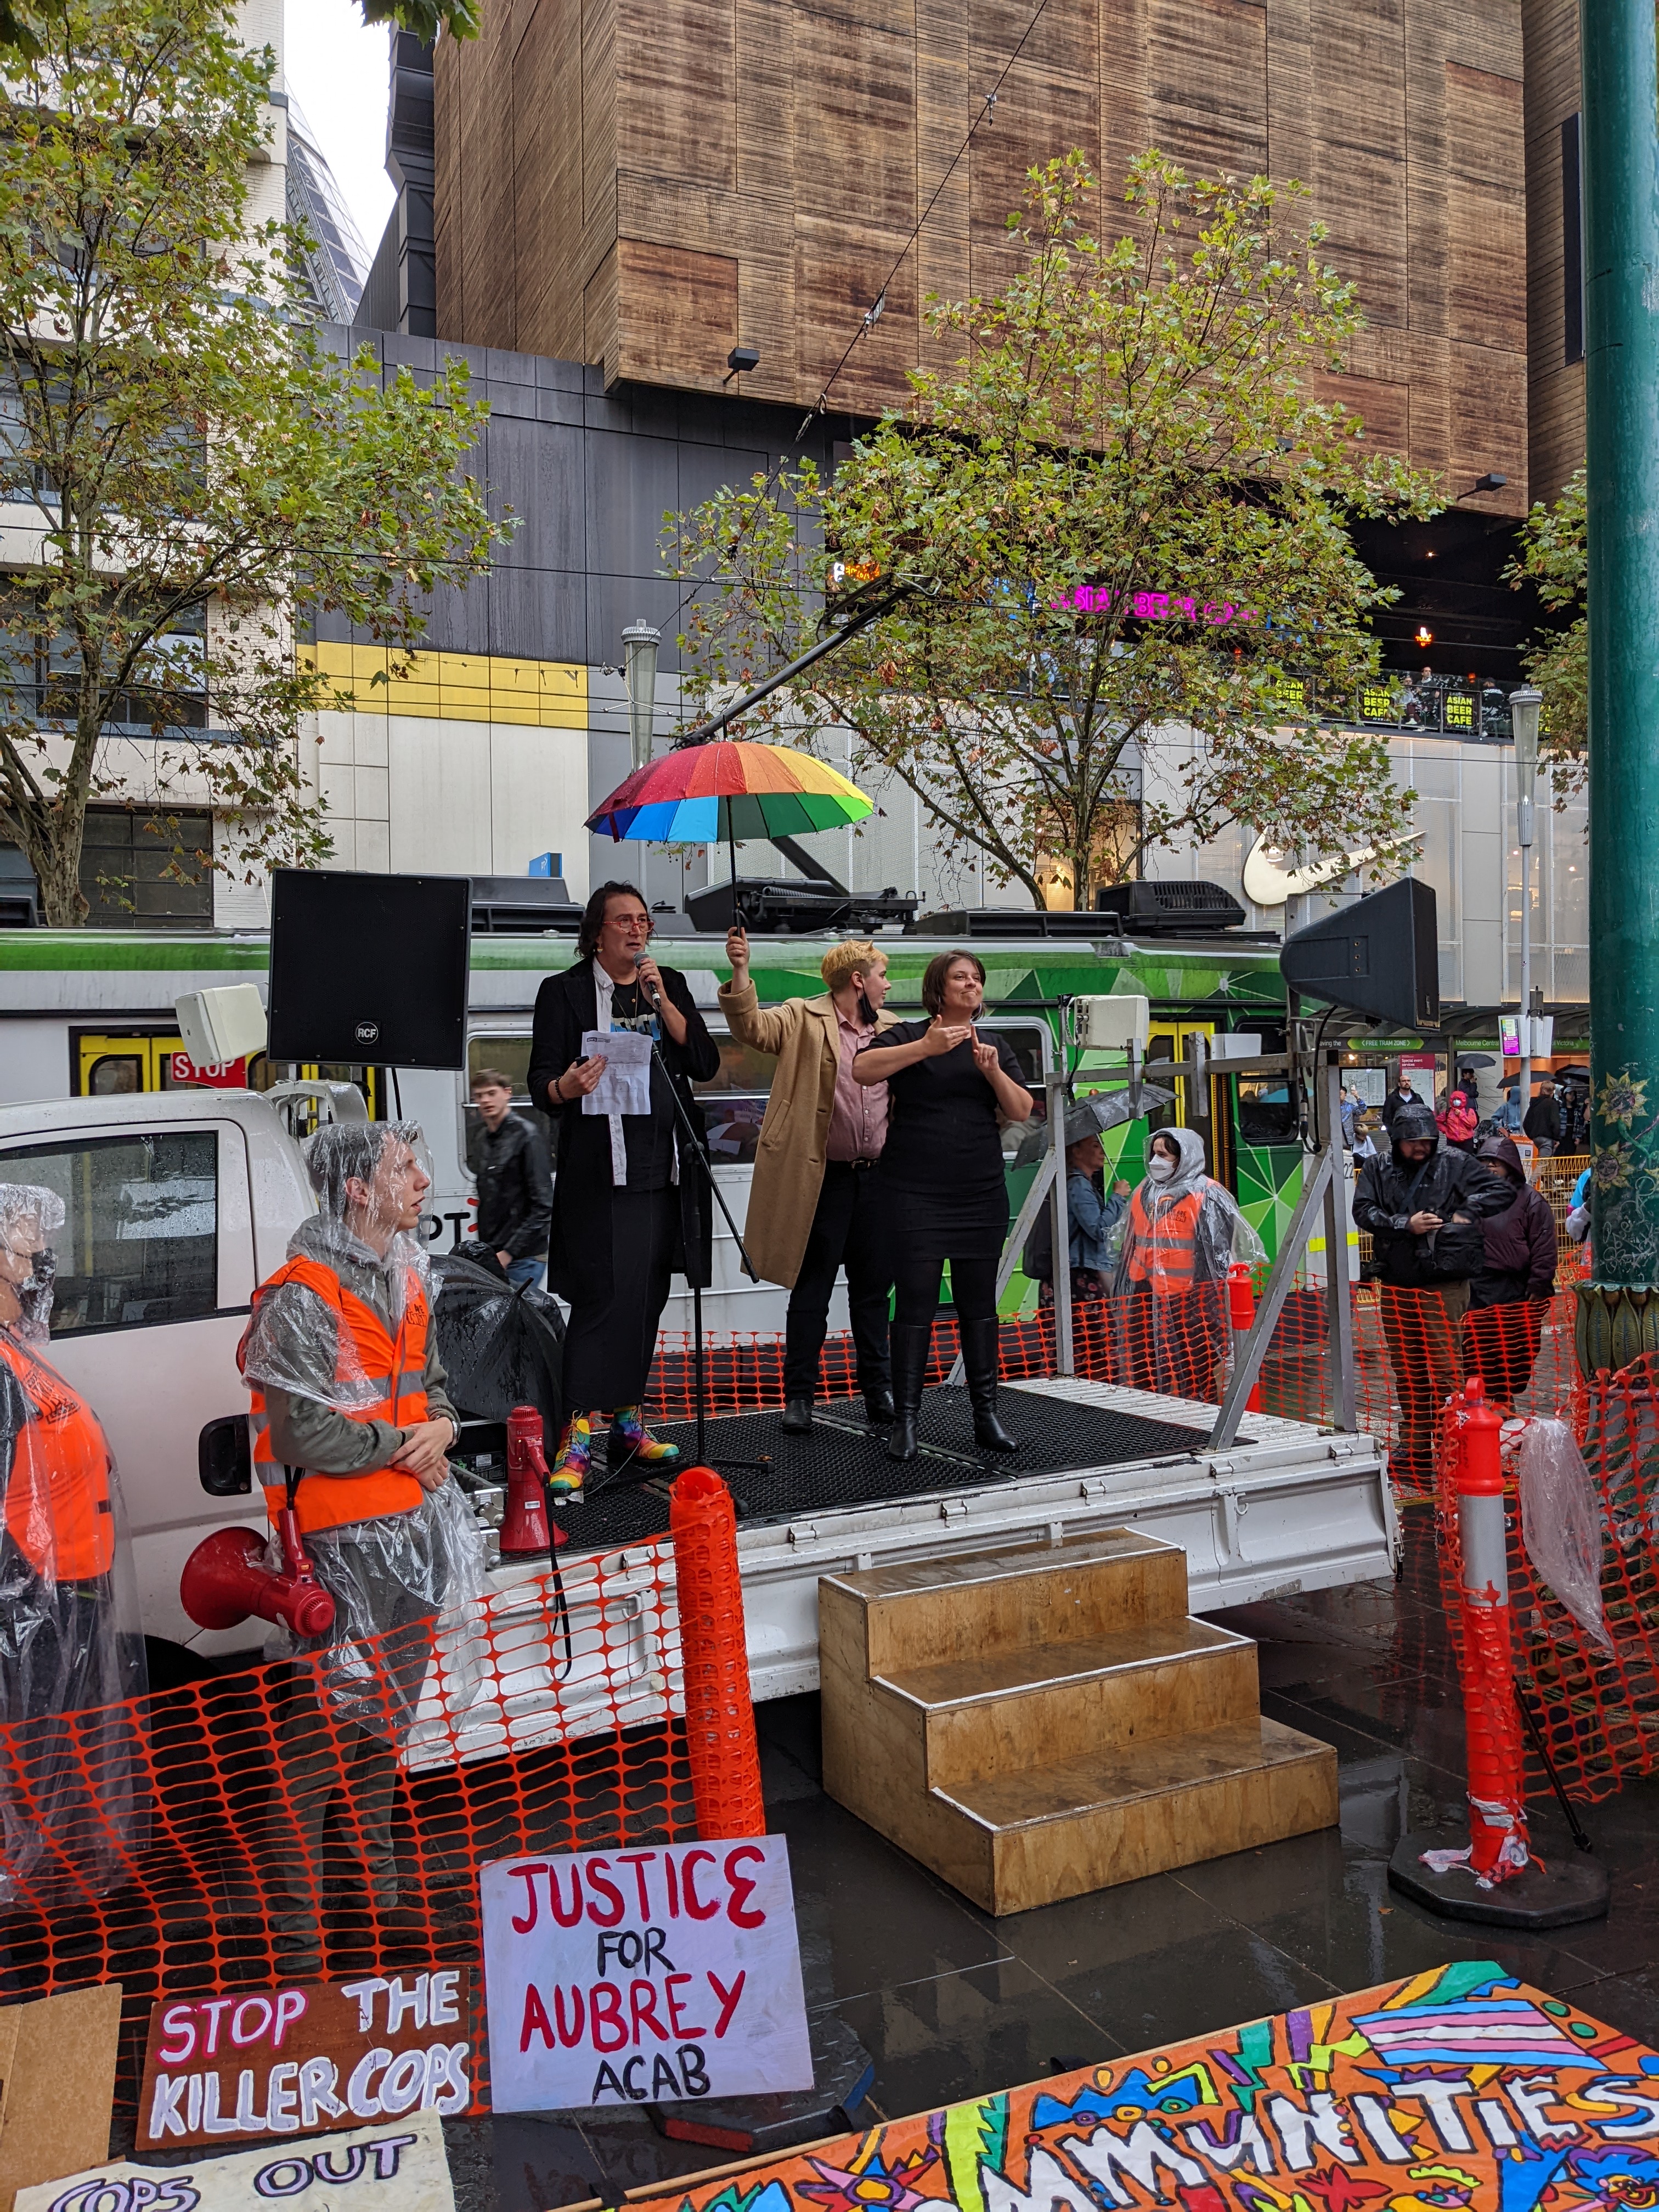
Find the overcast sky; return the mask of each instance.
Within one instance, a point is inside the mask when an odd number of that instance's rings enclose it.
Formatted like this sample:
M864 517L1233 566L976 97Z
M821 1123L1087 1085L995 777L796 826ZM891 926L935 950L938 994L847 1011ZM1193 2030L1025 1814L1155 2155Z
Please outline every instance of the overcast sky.
M384 167L389 60L387 27L366 27L355 0L285 0L284 65L289 92L297 100L321 146L372 258L395 196Z

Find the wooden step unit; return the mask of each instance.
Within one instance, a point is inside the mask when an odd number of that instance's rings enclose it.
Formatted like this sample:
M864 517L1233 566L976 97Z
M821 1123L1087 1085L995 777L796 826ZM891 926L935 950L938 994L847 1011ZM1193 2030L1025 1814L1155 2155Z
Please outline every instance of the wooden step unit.
M832 1796L993 1914L1006 1914L1334 1824L1338 1818L1335 1751L1260 1714L1255 1644L1188 1614L1185 1553L1162 1540L1121 1528L1072 1542L957 1556L825 1577L818 1585L824 1786Z

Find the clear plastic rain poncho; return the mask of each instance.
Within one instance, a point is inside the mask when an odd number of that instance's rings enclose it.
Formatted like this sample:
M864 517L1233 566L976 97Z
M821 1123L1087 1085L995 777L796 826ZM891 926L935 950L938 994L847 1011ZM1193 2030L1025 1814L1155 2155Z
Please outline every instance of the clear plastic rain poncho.
M418 1225L405 1225L429 1186L422 1135L415 1123L325 1124L303 1148L319 1209L290 1239L288 1257L318 1263L378 1318L392 1350L371 1365L337 1304L301 1279L258 1291L241 1352L245 1377L264 1393L276 1464L260 1472L275 1482L283 1463L323 1480L393 1468L402 1431L420 1418L418 1406L404 1407L430 1372L433 1291ZM448 1616L441 1673L446 1704L465 1703L477 1688L477 1660L453 1618L485 1591L484 1535L457 1484L448 1478L408 1508L307 1532L305 1546L337 1608L334 1625L324 1637L299 1642L277 1631L269 1649L319 1659L324 1688L337 1711L373 1734L401 1742L415 1720L440 1616ZM281 1566L280 1547L273 1539L270 1564Z
M1602 1553L1601 1511L1595 1484L1571 1428L1558 1419L1537 1418L1527 1422L1518 1451L1518 1486L1525 1547L1536 1573L1586 1633L1611 1655L1614 1648L1605 1621L1601 1594Z
M113 1461L96 1413L46 1358L55 1263L52 1240L64 1226L64 1201L51 1189L0 1182L0 1903L42 1902L63 1891L99 1895L121 1880L121 1862L145 1840L147 1808L134 1700L148 1686L131 1556Z
M1256 1265L1265 1259L1265 1249L1228 1191L1207 1176L1202 1141L1194 1130L1173 1128L1154 1133L1174 1143L1181 1155L1166 1177L1152 1172L1156 1155L1148 1141L1148 1170L1113 1233L1116 1260L1113 1281L1123 1369L1133 1386L1208 1401L1217 1395L1219 1367L1229 1350L1226 1296L1226 1270L1236 1262Z

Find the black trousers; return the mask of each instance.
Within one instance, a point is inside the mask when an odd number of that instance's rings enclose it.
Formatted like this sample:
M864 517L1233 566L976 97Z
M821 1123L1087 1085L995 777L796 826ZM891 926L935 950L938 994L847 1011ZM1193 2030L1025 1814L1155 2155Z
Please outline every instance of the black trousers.
M567 1417L640 1404L643 1399L680 1244L680 1194L677 1187L649 1191L616 1189L611 1197L611 1295L606 1302L573 1304L567 1327L563 1361L563 1400Z
M789 1300L786 1327L784 1378L786 1399L811 1398L815 1394L830 1304L837 1273L845 1267L859 1387L867 1391L890 1388L888 1299L893 1279L890 1243L874 1168L829 1162L799 1274Z
M932 1326L937 1312L945 1262L939 1258L902 1257L896 1271L895 1322L899 1326ZM969 1322L995 1317L997 1259L951 1259L952 1301L959 1319Z

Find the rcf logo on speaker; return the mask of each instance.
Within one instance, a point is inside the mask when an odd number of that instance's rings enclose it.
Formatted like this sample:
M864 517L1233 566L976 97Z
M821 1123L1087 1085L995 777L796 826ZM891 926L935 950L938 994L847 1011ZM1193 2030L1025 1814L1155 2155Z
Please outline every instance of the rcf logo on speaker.
M378 1041L380 1033L379 1023L370 1020L360 1020L355 1026L354 1036L356 1042L365 1044L372 1044Z

